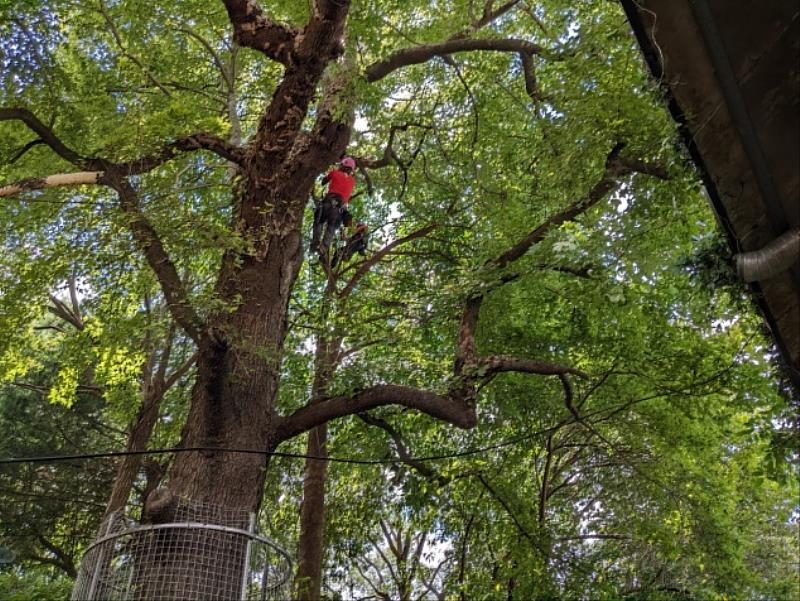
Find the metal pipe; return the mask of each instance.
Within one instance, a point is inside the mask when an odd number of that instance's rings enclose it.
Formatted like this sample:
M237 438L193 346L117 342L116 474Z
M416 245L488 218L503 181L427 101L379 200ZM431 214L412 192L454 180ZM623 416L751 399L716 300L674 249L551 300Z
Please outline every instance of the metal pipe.
M769 279L796 265L800 264L800 227L789 230L759 250L735 255L736 270L739 277L746 282L750 282Z
M105 569L106 554L107 548L103 545L98 546L98 553L87 597L87 599L95 599L95 596L101 575ZM100 540L107 541L114 523L117 512L113 512L108 516L105 531L105 536ZM91 548L87 549L85 557L87 556Z
M249 515L248 532L252 535L247 538L244 561L241 588L241 601L246 601L248 597L248 582L250 575L250 565L253 535L255 534L255 523L256 515L252 511Z

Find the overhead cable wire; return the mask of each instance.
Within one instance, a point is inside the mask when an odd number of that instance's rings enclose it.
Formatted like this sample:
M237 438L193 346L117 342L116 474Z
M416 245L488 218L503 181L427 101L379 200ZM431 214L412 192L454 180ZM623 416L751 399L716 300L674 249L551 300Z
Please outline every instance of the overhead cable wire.
M341 457L324 457L299 453L220 447L177 447L135 451L111 451L80 454L0 458L0 465L31 463L49 463L131 456L174 454L188 452L215 453L233 453L263 455L273 457L296 459L315 459L338 463L361 465L376 465L402 463L408 460L398 457L392 457L381 459L365 459ZM562 423L555 426L529 433L492 445L436 455L410 458L415 461L437 461L474 455L515 445L525 441L548 433L566 424Z
M408 458L394 457L379 459L365 459L350 457L325 457L300 453L221 447L180 447L133 451L110 451L63 455L19 457L0 457L0 465L6 465L32 463L52 463L131 456L159 455L174 454L189 452L214 453L231 453L250 454L292 459L316 460L355 465L382 465L412 462L439 461L471 456L505 448L554 432L566 426L580 421L572 417L552 426L531 432L490 445L435 455ZM628 401L621 406L609 407L584 414L581 418L580 422L608 412L612 415L623 409L627 409L633 405L670 395L662 393Z

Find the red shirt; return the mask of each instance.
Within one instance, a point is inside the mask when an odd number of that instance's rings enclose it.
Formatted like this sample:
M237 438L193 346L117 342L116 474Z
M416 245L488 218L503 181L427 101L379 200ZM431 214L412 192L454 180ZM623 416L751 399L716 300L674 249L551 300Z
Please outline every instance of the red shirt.
M355 178L351 175L339 170L333 170L325 176L329 183L328 188L328 192L337 194L342 198L342 202L344 205L348 205L355 183Z

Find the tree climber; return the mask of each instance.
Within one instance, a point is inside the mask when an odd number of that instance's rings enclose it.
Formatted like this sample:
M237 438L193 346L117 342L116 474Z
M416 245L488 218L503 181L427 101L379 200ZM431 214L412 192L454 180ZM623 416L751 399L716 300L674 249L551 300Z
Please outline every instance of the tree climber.
M355 178L352 174L355 167L355 160L350 157L344 157L341 161L339 168L328 173L322 180L323 185L328 184L328 190L326 195L315 209L311 248L318 251L323 257L328 255L329 248L337 230L344 220L351 218L347 208L355 183ZM325 231L320 245L320 236L326 224Z
M339 261L349 261L356 252L363 256L366 254L368 240L368 226L364 223L358 223L353 234L347 239L345 245L335 253L332 264L334 268Z

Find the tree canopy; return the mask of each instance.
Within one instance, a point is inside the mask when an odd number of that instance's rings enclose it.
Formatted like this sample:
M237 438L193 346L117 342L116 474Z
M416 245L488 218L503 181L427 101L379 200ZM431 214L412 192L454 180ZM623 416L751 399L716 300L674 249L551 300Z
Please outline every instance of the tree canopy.
M714 217L663 103L658 83L649 79L622 11L615 2L378 1L129 3L104 0L22 1L0 9L0 216L3 226L0 266L0 455L11 457L204 446L332 457L321 476L324 539L315 543L323 566L321 595L341 599L797 598L797 392L783 381L774 350L745 288L729 276ZM103 514L121 508L152 521L168 495L258 510L264 530L294 553L301 537L304 462L285 458L218 452L0 466L0 544L16 556L0 573L11 591L61 595ZM368 252L332 267L308 247L313 202L325 192L318 180L346 153L357 161L353 216L370 227ZM377 461L362 466L335 459Z

